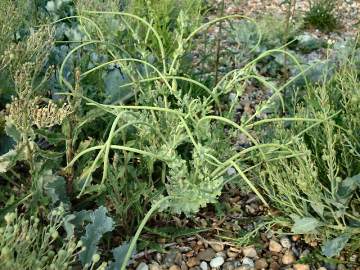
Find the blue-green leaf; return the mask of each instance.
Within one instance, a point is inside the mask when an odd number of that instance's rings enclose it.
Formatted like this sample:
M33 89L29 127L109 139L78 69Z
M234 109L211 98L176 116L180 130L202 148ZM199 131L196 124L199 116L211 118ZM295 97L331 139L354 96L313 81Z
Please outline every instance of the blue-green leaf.
M59 202L63 203L65 205L70 205L70 201L67 195L66 188L66 182L64 178L60 176L56 175L53 174L51 170L48 170L42 175L44 183L44 189L46 193L51 199L53 204L55 204Z
M83 226L83 225L85 221L90 222L91 220L91 215L92 211L84 210L82 210L78 212L75 212L64 217L64 225L63 225L67 235L68 240L69 239L74 235L75 229L80 227Z
M83 265L88 265L91 263L92 257L97 251L97 246L101 238L105 233L113 230L113 219L107 216L107 209L102 206L97 209L90 215L91 223L86 226L86 231L85 235L81 237L81 239L86 249L80 253L80 260Z
M328 257L332 257L338 255L345 246L349 240L351 235L345 234L330 240L326 241L323 246L322 249L323 256L324 255Z
M304 234L312 232L321 225L321 222L316 219L312 217L306 217L302 218L296 219L294 224L292 228L292 232L298 234Z
M121 73L119 69L115 68L114 69L106 73L104 77L105 89L107 97L106 103L115 103L119 102L123 103L125 101L129 98L133 96L133 92L131 88L129 87L120 87L123 85L130 82L130 80Z
M348 177L340 183L337 193L337 197L339 201L343 204L346 204L350 199L356 189L360 187L360 174L359 174L352 177Z
M115 261L110 264L107 270L119 270L123 263L130 244L129 243L125 243L113 249L112 252L113 256ZM134 248L133 254L136 252Z

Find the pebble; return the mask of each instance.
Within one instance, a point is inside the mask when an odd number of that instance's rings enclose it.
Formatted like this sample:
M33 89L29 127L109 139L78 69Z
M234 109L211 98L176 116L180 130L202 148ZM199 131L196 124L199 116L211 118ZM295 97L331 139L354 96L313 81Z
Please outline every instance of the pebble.
M329 270L336 270L336 265L331 263L326 263L325 266L326 269Z
M191 257L187 262L187 266L191 268L192 267L199 265L200 263L199 259L196 257Z
M214 258L216 253L215 252L213 249L210 248L206 249L202 251L201 250L197 256L197 258L201 261L208 261L208 262L213 258Z
M232 252L229 248L226 253L227 255L227 257L232 258L236 258L238 256L238 252L233 251Z
M251 270L251 267L247 265L245 265L235 268L235 270Z
M224 258L219 256L220 257L216 257L214 258L210 261L210 265L212 268L216 268L219 267L224 264Z
M192 250L191 247L183 246L185 247L180 247L178 248L180 252L184 253L189 252Z
M257 208L256 208L251 205L247 205L246 204L245 209L247 212L248 213L254 215L257 213Z
M160 253L156 253L155 258L158 263L160 263L162 259L162 255Z
M292 237L292 241L294 241L295 242L300 240L300 235L293 235Z
M337 270L346 270L347 269L344 264L340 264L337 266Z
M181 253L176 250L172 250L168 253L167 253L164 259L163 264L168 267L177 263L174 261L181 261Z
M233 262L231 261L227 262L225 262L222 267L222 270L234 270L236 268Z
M203 260L200 264L200 266L201 270L208 270L208 264L204 261Z
M283 247L287 249L290 249L291 247L291 242L289 238L287 237L282 237L280 240L280 242L282 246Z
M220 252L224 250L224 245L220 243L209 243L212 248L215 252Z
M262 258L255 261L255 268L258 269L266 269L268 266L268 264L265 258Z
M149 265L149 270L161 270L161 268L159 264L155 262Z
M256 258L258 256L257 253L256 249L254 247L251 246L243 248L243 250L242 251L244 256L247 257L252 258Z
M324 267L320 267L316 270L328 270Z
M218 252L214 255L217 257L223 257L225 259L227 257L225 253L226 252Z
M255 265L252 259L248 258L249 257L244 257L242 261L243 265L247 265L251 267L254 267Z
M188 270L188 267L186 263L184 262L186 261L182 261L181 264L181 270Z
M277 242L273 240L270 240L269 246L269 250L272 252L276 252L277 253L281 252L282 248L282 246Z
M171 270L181 270L181 268L177 265L173 265L168 269Z
M279 270L280 269L280 265L276 262L271 262L270 265L269 269L272 270Z
M300 258L302 258L308 256L310 254L310 250L309 249L305 249L305 250L301 252Z
M149 270L149 267L146 263L142 262L136 267L136 270Z
M295 262L296 259L292 251L286 251L282 258L282 263L286 265L289 265Z
M307 264L296 264L293 266L294 270L310 270L310 266Z
M266 236L269 240L270 239L273 237L274 233L272 230L270 230L266 232Z
M180 265L183 260L182 254L180 252L176 252L178 253L176 254L174 264Z
M292 250L295 256L298 257L301 255L299 250L294 246L292 246L291 250Z
M190 251L186 253L185 254L186 257L189 258L194 256L195 251L193 250Z
M350 256L349 261L352 262L356 262L358 255L356 254L354 254Z

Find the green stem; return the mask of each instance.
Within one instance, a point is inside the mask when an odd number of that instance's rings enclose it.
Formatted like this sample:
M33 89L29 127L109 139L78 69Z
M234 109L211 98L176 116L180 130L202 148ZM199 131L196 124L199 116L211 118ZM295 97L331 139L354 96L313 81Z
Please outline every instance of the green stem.
M215 86L218 82L219 72L220 52L221 46L222 26L222 21L219 23L218 32L216 44L216 53L215 68ZM221 17L223 16L224 12L225 3L224 0L222 0L221 13Z
M125 270L129 260L130 260L132 254L136 244L137 240L139 237L148 220L149 220L151 216L160 206L163 203L167 200L171 198L169 197L165 197L161 199L154 204L152 206L143 219L138 228L135 234L130 243L129 248L127 252L120 270Z
M263 196L262 196L258 190L254 185L246 176L237 164L233 162L231 162L233 167L235 168L238 173L244 180L253 191L258 197L266 207L269 207L268 203L266 201Z

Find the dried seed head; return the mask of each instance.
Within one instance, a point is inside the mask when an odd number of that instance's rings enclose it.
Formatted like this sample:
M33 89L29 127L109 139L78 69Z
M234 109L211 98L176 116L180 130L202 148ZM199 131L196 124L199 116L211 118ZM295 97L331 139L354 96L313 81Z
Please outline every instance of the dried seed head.
M52 126L61 124L66 117L70 114L71 114L71 107L67 104L66 103L60 108L54 103L50 100L47 106L40 108L38 107L34 110L33 115L33 123L39 128L50 127Z
M6 106L6 110L7 114L10 119L15 125L19 130L29 130L34 124L38 128L43 128L50 127L61 124L68 115L72 113L70 105L65 103L59 108L57 104L54 103L50 100L46 106L42 106L36 105L40 101L40 97L35 97L35 98L28 100L16 98L13 98L12 102Z

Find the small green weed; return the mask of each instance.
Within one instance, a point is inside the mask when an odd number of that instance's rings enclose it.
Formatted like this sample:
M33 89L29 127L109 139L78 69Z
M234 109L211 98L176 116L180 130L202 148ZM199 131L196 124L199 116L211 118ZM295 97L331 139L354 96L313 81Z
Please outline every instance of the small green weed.
M337 0L314 0L310 2L310 9L306 13L304 19L304 23L305 27L310 27L318 29L325 32L330 32L336 30L339 25L339 23L334 13L336 8Z

